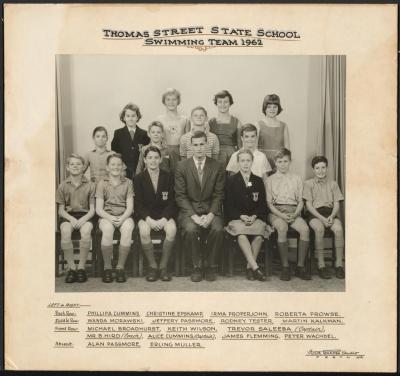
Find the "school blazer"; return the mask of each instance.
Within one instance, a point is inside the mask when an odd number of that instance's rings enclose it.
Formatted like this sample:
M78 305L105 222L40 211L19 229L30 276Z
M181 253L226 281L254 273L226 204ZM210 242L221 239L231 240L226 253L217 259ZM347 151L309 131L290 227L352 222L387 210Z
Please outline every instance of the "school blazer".
M112 150L118 153L122 154L122 158L128 170L135 172L136 170L140 152L139 145L147 145L150 141L146 131L142 129L137 126L135 132L133 140L126 125L125 127L115 130L113 138L111 145Z
M182 220L195 214L200 215L207 214L211 212L215 215L222 216L221 208L224 196L225 171L220 163L212 158L207 157L203 169L202 185L200 183L196 166L192 157L182 161L177 165L175 173L175 194L176 202L180 210L179 217Z
M225 194L224 211L227 221L238 219L240 219L240 215L250 215L248 216L256 215L259 220L266 221L267 217L267 209L265 188L263 180L251 172L249 181L252 185L246 187L242 174L240 172L228 177L225 188Z
M174 197L174 182L173 175L165 171L160 169L158 183L156 193L155 191L149 174L147 170L135 176L134 183L134 187L135 195L134 199L135 207L135 219L138 220L142 219L145 220L147 216L149 216L154 219L159 219L164 217L167 219L174 217L177 213L177 209Z

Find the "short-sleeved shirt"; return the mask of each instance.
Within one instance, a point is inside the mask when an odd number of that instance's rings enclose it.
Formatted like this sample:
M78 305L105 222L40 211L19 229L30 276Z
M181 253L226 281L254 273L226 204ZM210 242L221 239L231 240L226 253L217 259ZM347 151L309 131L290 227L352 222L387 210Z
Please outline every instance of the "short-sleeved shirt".
M256 149L253 153L254 158L251 170L253 174L262 178L266 173L272 170L270 165L264 153L263 153ZM237 155L239 151L235 151L237 152L233 153L227 166L225 170L236 173L240 171L239 165L237 159Z
M298 205L303 198L303 182L299 176L288 172L284 174L278 171L276 173L267 178L266 183L267 203L268 202L274 205Z
M110 179L107 177L99 181L97 185L95 197L99 198L104 200L104 210L109 214L117 216L121 215L125 212L127 205L127 199L134 196L133 185L131 180L125 177L121 177L120 183L116 186L112 186Z
M90 169L90 176L92 181L98 181L102 178L108 175L106 168L107 164L107 157L115 152L105 149L107 150L100 151L95 149L85 154L85 170L88 165Z
M80 184L77 187L73 184L70 177L60 184L56 192L56 203L64 205L65 209L68 213L73 212L88 212L90 208L90 204L94 204L95 198L95 184L91 182L84 176L82 176Z
M205 132L207 136L207 143L205 147L206 156L211 157L217 157L220 149L219 145L219 141L217 137L214 133L210 132ZM186 133L181 137L180 144L180 155L188 159L194 156L191 140L191 136L195 133L192 131Z
M338 202L344 200L342 193L338 185L335 181L329 180L327 178L321 179L315 177L308 180L304 183L303 198L307 201L311 202L312 206L316 209L322 207L328 207L333 208L334 202Z

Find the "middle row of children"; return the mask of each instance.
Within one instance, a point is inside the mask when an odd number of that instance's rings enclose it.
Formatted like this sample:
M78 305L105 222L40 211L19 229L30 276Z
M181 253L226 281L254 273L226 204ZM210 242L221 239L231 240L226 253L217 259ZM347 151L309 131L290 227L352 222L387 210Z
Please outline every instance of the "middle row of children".
M186 162L177 166L175 184L171 174L162 169L171 170L171 160L162 144L162 123L153 122L148 131L151 141L149 145L142 148L138 166L146 167L145 172L135 175L135 214L137 218L143 251L149 263L148 281L153 281L159 278L166 281L170 280L167 265L176 232L175 217L177 204L180 210L179 220L186 249L192 249L193 268L192 280L196 282L204 277L208 280L215 280L215 256L222 243L223 229L221 206L224 193L225 175L221 165L206 156L213 156L213 146L208 137L210 133L195 128L189 139L184 144L190 154ZM238 243L248 262L247 279L266 280L255 262L264 236L268 237L272 228L266 225L268 204L268 220L278 233L278 247L282 264L281 280L289 280L287 232L289 226L300 232L299 251L296 275L303 279L309 279L303 265L308 251L309 229L301 214L303 207L303 184L299 177L289 173L291 155L289 150L283 149L274 156L278 172L266 179L271 168L264 154L257 150L257 127L247 123L240 130L242 149L232 154L226 170L237 173L228 179L225 188L225 218L229 223L227 231L238 238ZM109 174L99 181L96 191L96 211L100 218L99 226L103 234L101 246L104 262L103 282L110 282L114 279L111 266L113 233L115 228L120 228L121 238L116 278L120 282L125 281L124 264L129 251L133 226L131 215L133 210L133 194L132 183L123 176L124 164L120 155L104 151L107 155L104 169ZM151 230L158 231L162 229L167 233L159 268L154 258L154 252L150 237ZM199 263L198 235L203 229L208 231L208 251L207 264L203 274ZM98 127L94 133L96 147L107 143L106 129ZM343 198L335 185L335 192L330 194L327 205L331 210ZM193 127L204 123L202 108L194 110ZM322 259L318 253L321 278L329 277ZM341 255L337 260L337 276L342 277ZM335 222L339 233L342 228Z

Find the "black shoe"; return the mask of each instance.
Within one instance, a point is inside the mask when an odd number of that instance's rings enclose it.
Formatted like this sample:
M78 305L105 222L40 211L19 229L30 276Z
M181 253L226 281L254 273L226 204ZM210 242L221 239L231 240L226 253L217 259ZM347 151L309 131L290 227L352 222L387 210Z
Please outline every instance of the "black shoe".
M207 267L205 271L205 280L210 281L215 281L217 277L216 276L216 272L215 268L211 267Z
M126 277L124 269L117 269L116 272L116 282L121 283L122 283L126 282Z
M280 280L285 281L289 281L291 280L290 269L289 267L282 267L280 278Z
M88 278L87 277L86 271L83 269L78 269L77 272L77 280L79 283L83 283L87 281Z
M253 271L254 277L256 280L261 281L266 281L266 277L261 271L258 267L257 269Z
M345 272L343 268L344 267L336 267L335 270L335 274L336 278L340 279L344 279L345 277Z
M255 280L254 276L253 271L251 268L247 268L246 273L246 278L251 281L254 281Z
M202 279L202 273L200 268L196 267L195 267L192 273L191 278L192 282L200 282Z
M102 282L105 283L109 283L113 282L113 278L112 271L111 269L105 269L103 272L102 278Z
M165 282L170 281L172 280L171 276L168 272L166 268L162 268L160 272L160 280Z
M66 276L65 283L73 283L77 281L77 272L74 270L70 269L67 274Z
M146 280L150 282L154 282L158 280L158 269L157 269L150 267L147 274L146 279Z
M318 272L321 279L331 279L331 275L328 269L329 268L323 267L322 268L318 268Z
M302 266L297 266L295 270L295 276L303 280L311 280L311 276L307 273L306 268Z

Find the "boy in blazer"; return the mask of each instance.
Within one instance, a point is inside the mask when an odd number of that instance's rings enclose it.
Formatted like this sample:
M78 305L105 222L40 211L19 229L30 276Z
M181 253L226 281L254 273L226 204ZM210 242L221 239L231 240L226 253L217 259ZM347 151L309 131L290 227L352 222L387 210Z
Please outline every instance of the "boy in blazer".
M207 266L204 271L205 280L212 281L216 280L216 261L217 251L221 248L224 234L221 206L224 196L224 184L225 174L221 164L217 161L206 156L207 135L203 132L199 131L193 134L191 138L191 144L194 153L193 157L181 162L176 168L175 177L175 190L176 202L180 210L178 219L182 230L182 237L186 249L191 249L194 269L191 278L194 283L202 280L203 276L201 265L199 235L203 232L207 232L207 256L206 260Z
M120 115L120 120L125 123L125 127L115 130L111 146L112 150L122 155L122 159L126 166L126 176L132 180L137 167L140 151L143 145L147 145L150 141L146 131L138 127L137 123L141 118L141 114L138 106L132 103L128 103L123 109Z
M155 146L148 146L144 152L144 161L146 165L146 169L135 177L134 184L136 209L135 213L138 223L142 247L144 253L149 263L149 269L146 279L151 282L156 281L159 277L163 281L170 281L171 279L167 269L169 259L174 242L176 233L176 225L173 218L176 213L176 207L174 199L174 183L172 175L166 171L159 168L161 161L161 153L159 148ZM160 231L164 230L166 235L163 245L162 255L159 267L158 267L154 257L154 250L150 235L152 231Z

